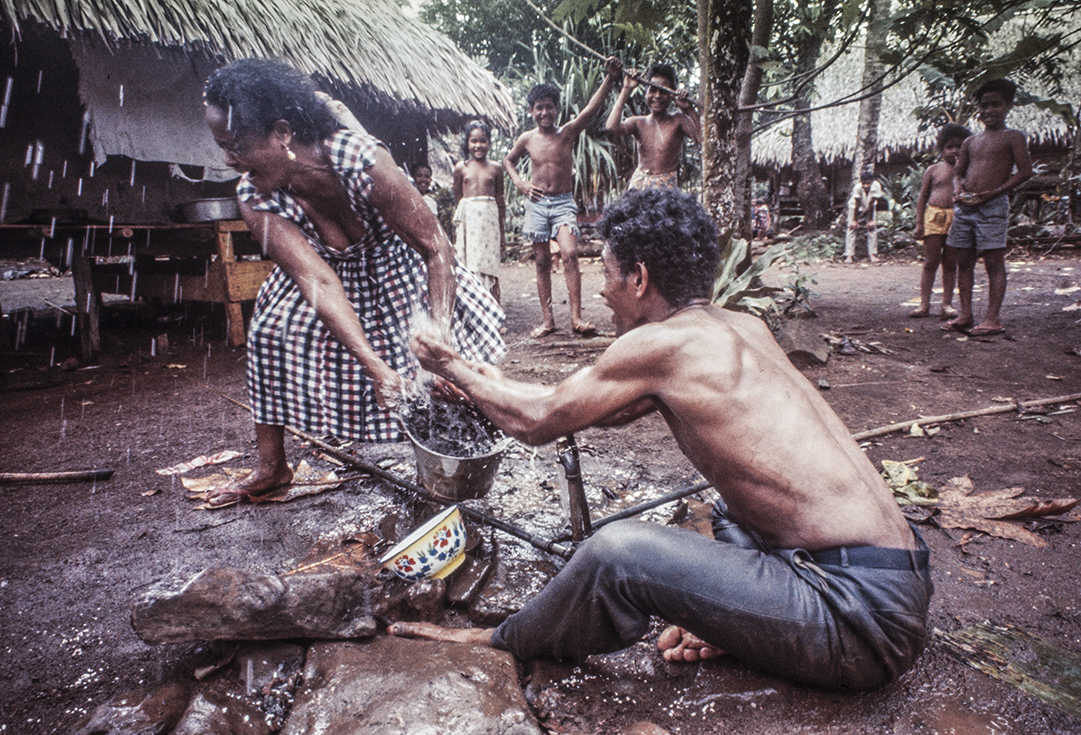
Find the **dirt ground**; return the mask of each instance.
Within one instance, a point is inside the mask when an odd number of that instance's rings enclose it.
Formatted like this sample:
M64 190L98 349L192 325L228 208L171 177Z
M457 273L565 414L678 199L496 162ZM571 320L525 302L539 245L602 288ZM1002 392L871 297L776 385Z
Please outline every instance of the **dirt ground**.
M68 371L47 367L50 343L32 343L25 354L4 353L0 416L0 471L43 471L108 467L116 472L109 482L58 485L2 485L0 601L4 621L0 641L0 733L64 733L90 709L121 690L187 675L207 652L199 645L146 646L129 625L129 605L137 592L162 579L185 579L204 567L228 565L282 571L316 544L325 528L352 512L359 490L350 487L271 508L243 506L209 515L184 500L176 481L154 470L225 447L253 452L251 424L244 412L221 398L221 392L243 399L244 352L224 347L213 321L150 323L122 313L106 333L108 352L99 365ZM798 272L813 275L814 329L882 346L890 353L833 354L826 365L805 370L853 432L912 418L990 406L1002 398L1037 399L1081 391L1081 311L1064 311L1079 294L1054 292L1081 284L1081 261L1076 252L1050 257L1014 251L1005 308L1006 336L977 339L940 331L938 319L906 319L918 282L918 263L902 255L880 265L805 264ZM552 732L619 732L641 719L679 733L1079 733L1081 719L958 662L935 640L910 672L882 691L856 695L821 692L793 686L725 660L690 666L665 665L644 642L632 666L620 655L594 658L549 692L548 704L533 703ZM946 631L986 619L1020 627L1081 658L1081 592L1076 578L1081 558L1081 523L1039 523L1046 548L924 525L936 589L931 610L932 626ZM865 449L872 461L917 459L920 478L936 485L961 474L971 476L977 491L1019 486L1041 499L1081 493L1081 411L1034 418L1007 413L944 424L933 438L892 434L872 440ZM576 341L569 332L562 276L554 276L560 332L537 343L524 338L539 316L531 264L506 264L501 285L508 316L506 371L523 379L553 381L594 359L605 340ZM695 475L659 419L651 417L629 428L581 432L587 485L616 473L639 473L659 485L677 486ZM583 262L586 317L610 330L608 314L599 297L600 264ZM364 448L364 457L403 456L399 446ZM167 330L170 345L149 356L150 338ZM781 284L795 275L791 268L774 268L768 278ZM982 311L987 279L978 271L977 313Z

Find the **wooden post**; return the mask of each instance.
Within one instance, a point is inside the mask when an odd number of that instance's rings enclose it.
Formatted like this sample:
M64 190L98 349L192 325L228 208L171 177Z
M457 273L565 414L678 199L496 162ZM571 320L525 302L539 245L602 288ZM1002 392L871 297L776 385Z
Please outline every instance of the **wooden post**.
M225 305L228 345L235 347L245 345L245 328L241 303L229 300L230 290L228 280L230 276L230 263L236 262L232 233L238 229L246 229L243 222L229 221L215 221L215 228L219 258L223 264L225 283Z
M75 301L80 339L81 358L85 362L90 362L101 349L100 324L101 298L94 287L89 256L82 252L73 254L72 271L75 290Z

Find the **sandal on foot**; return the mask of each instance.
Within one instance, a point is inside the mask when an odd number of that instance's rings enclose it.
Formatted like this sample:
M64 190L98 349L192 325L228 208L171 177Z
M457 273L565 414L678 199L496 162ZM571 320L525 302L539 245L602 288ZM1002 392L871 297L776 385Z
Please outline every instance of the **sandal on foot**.
M990 327L979 326L971 328L968 332L969 336L976 337L983 337L997 335L1005 333L1005 329L1001 327Z
M582 322L572 328L574 334L581 337L591 337L597 335L597 330L595 326L589 322Z
M926 318L930 316L930 313L929 309L921 309L923 308L910 312L908 315L909 318Z

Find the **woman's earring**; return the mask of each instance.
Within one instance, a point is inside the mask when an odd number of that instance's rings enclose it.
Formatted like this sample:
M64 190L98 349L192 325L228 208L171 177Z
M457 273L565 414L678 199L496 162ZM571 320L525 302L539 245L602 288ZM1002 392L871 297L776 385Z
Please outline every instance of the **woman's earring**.
M297 157L296 155L287 144L283 146L286 152L286 157L291 161L295 161Z

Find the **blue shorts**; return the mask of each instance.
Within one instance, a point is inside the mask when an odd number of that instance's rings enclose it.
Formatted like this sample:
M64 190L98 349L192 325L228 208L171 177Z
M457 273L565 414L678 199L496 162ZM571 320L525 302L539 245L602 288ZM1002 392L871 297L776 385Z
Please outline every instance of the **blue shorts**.
M946 245L953 248L962 249L974 248L979 252L988 250L1005 248L1009 209L1008 196L1003 194L979 205L970 206L959 203L954 204L954 218L947 237Z
M527 201L523 234L535 243L546 242L555 237L559 226L567 226L576 238L579 234L577 219L577 206L571 193L546 196L537 201Z

